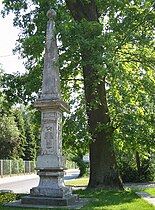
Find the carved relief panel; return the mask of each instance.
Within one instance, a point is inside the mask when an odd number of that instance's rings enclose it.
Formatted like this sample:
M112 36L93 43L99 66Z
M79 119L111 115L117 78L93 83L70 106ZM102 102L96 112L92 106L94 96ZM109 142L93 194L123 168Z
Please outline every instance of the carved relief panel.
M41 140L41 147L42 149L41 154L58 154L60 157L62 154L62 113L58 111L43 111L42 114L42 123Z
M42 154L52 154L56 153L56 139L56 126L57 122L56 117L56 112L46 111L47 112L42 112L42 127L41 138L41 142Z

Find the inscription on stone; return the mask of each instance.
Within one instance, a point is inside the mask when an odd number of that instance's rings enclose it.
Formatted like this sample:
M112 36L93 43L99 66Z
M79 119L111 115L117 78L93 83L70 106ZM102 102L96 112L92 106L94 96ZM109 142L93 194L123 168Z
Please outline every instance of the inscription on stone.
M45 134L46 148L53 148L53 142L54 138L53 127L49 126L48 125L45 129Z
M55 123L47 123L43 126L42 135L42 140L41 144L42 148L42 154L54 154L55 150L56 139L55 132Z

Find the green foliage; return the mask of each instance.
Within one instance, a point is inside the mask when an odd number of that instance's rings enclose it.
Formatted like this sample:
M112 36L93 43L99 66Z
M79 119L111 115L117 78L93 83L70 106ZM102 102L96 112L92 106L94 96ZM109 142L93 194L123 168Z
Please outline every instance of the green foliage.
M0 193L0 204L6 204L6 203L14 201L18 199L19 197L19 195L9 192L11 193L8 192L8 193L5 192L3 193L4 192Z
M7 98L4 92L0 98L0 119L1 123L0 124L0 139L1 143L0 152L0 158L3 159L10 159L14 158L16 159L21 158L25 160L34 160L36 157L36 150L40 148L39 138L39 134L40 125L37 124L41 121L39 121L37 115L38 115L36 111L24 106L20 106L19 108L19 105L12 106L12 104L16 104L17 103L16 98L14 101L14 95L12 99L9 99L10 95L9 93ZM10 86L9 88L11 92L12 91ZM36 144L38 145L37 148L36 148ZM9 101L6 100L8 99ZM35 120L37 119L38 121Z
M23 117L23 112L24 107L14 107L12 111L15 118L15 120L17 124L18 129L20 132L19 136L20 140L20 147L18 151L18 154L21 159L22 157L23 159L24 155L25 148L24 148L27 143L26 141L25 128L25 123Z
M77 156L73 156L72 161L74 161L77 165L78 169L79 167L80 172L79 177L81 177L85 175L86 175L88 168L88 164L84 162L82 158L84 157L78 154Z
M38 138L38 133L37 135L35 130L37 126L38 125L34 123L35 111L36 110L25 109L24 113L23 111L23 116L25 128L25 135L26 141L26 145L24 145L24 155L23 159L26 160L35 160L36 158L36 146ZM36 133L36 137L35 135Z
M17 158L18 158L18 150L20 146L19 137L19 131L17 125L13 116L14 115L8 114L8 115L2 112L1 105L0 103L0 109L1 109L0 116L0 145L1 143L0 152L0 159ZM2 96L0 99L2 100Z
M140 154L140 164L138 169L136 159L136 154L134 151L130 150L126 150L124 151L119 151L118 162L119 169L123 182L142 182L153 181L154 179L155 174L154 165L154 160L149 156L142 154ZM152 154L152 157L155 155L153 154Z
M36 98L36 94L39 92L41 85L41 79L42 73L41 68L39 62L33 69L33 71L30 70L28 75L26 72L24 75L22 75L18 72L13 74L7 74L5 73L2 78L2 82L1 82L7 103L6 106L8 110L12 105L19 104L23 104L27 105L30 101L33 102L34 102Z
M50 6L57 10L57 36L59 41L60 63L60 69L63 98L73 106L73 112L66 116L64 122L63 143L66 153L70 152L75 154L75 158L78 154L83 155L87 152L90 139L87 122L86 111L86 100L84 100L83 67L89 65L94 68L98 79L92 87L94 91L94 96L97 96L98 91L98 86L106 77L106 99L108 103L108 113L110 117L110 126L114 129L113 140L118 156L122 162L122 175L132 170L136 177L136 166L123 161L124 155L123 151L127 153L131 151L131 158L135 164L134 157L136 150L142 155L142 163L147 155L147 151L154 152L155 125L155 102L154 94L155 84L155 73L154 69L155 65L154 36L155 20L154 1L150 0L142 1L138 0L134 1L129 0L125 1L116 1L112 0L105 2L98 0L95 1L96 7L98 14L98 21L88 21L84 18L79 22L74 21L73 18L66 8L64 1L49 1L43 0L32 1L32 6L30 11L29 1L7 1L3 0L4 8L3 14L8 14L11 10L15 13L14 25L20 27L21 31L16 48L27 61L26 66L29 72L24 75L5 75L3 83L5 90L7 101L11 104L22 102L26 104L29 100L34 101L41 87L41 78L43 66L43 55L46 24L47 20L46 13ZM29 142L33 141L33 135L28 121L27 132ZM93 101L89 109L96 107L101 103L100 99L96 97L97 100ZM84 54L87 55L85 59L81 59ZM107 127L99 124L100 128ZM33 143L30 147L36 147ZM129 155L125 155L125 160L128 156Z

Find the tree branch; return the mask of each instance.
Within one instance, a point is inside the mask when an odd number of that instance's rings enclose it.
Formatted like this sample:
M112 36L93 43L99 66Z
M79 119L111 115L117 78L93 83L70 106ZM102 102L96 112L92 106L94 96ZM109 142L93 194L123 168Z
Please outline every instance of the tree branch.
M76 21L79 21L85 18L86 19L89 21L94 21L98 20L98 16L99 17L95 3L95 1L94 0L90 0L90 2L84 2L80 0L66 0L65 2L73 17Z

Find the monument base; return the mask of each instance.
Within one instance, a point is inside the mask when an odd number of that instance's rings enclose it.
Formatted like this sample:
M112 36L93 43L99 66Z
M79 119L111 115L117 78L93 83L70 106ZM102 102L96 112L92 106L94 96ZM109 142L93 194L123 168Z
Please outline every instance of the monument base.
M75 202L73 202L73 199L69 199L64 202L65 201L63 201L65 204L64 206L61 206L62 203L59 199L60 203L59 201L58 205L47 205L47 203L45 204L43 206L43 204L38 204L38 200L36 200L39 199L40 201L40 197L35 197L38 198L34 200L33 201L34 204L32 204L28 201L32 201L33 198L32 196L31 199L32 197L32 199L28 200L27 198L28 204L25 204L21 203L21 200L5 204L3 205L5 206L12 207L29 208L36 208L45 210L46 209L62 209L60 210L65 209L80 209L87 204L92 201L92 198L78 198L78 195L75 199ZM30 197L30 196L27 196L29 199ZM48 202L45 199L44 202L45 203L45 201ZM56 202L53 203L56 204L57 200ZM68 205L66 205L67 202ZM75 194L74 196L76 196Z
M47 197L31 196L26 196L21 199L21 204L38 205L55 206L67 206L72 205L79 199L78 196L79 195L70 195L72 196L67 196L63 198L53 198Z

